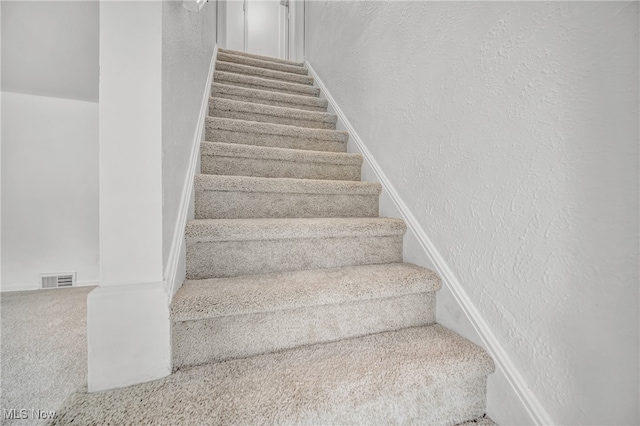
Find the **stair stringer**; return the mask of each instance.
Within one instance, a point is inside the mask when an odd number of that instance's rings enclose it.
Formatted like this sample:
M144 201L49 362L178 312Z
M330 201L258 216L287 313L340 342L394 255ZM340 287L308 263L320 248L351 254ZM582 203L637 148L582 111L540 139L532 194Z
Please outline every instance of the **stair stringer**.
M442 282L442 287L437 296L437 322L452 330L485 349L492 357L497 367L494 374L488 376L487 395L487 415L498 424L526 424L547 425L554 424L546 410L532 392L500 343L463 288L457 277L437 249L364 143L308 60L304 62L314 80L314 85L320 89L320 97L328 100L328 112L337 115L336 130L341 130L349 133L347 153L359 153L363 155L362 176L363 181L379 182L383 187L379 200L380 217L401 218L407 225L407 231L404 236L403 251L404 261L432 269L440 275Z

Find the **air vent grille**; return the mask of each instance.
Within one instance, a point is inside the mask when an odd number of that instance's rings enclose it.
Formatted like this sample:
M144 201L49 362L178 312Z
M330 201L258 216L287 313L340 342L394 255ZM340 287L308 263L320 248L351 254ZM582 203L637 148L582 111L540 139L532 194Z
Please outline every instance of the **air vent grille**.
M65 287L71 287L75 285L75 273L61 273L57 274L41 274L41 283L43 289Z

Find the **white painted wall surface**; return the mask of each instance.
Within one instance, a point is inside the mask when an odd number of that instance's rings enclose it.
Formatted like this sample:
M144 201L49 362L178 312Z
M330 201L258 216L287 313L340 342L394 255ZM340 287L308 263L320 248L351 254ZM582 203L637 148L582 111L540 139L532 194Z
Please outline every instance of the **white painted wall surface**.
M284 25L281 10L281 6L279 0L248 0L247 31L247 51L254 54L267 56L284 58L285 52L281 48L281 37L284 33L280 32Z
M159 282L163 280L162 117L162 3L157 1L142 2L102 2L100 9L100 242L100 275L101 285Z
M163 248L163 213L162 74L163 6L161 1L129 2L107 2L100 4L100 109L99 113L100 179L100 287L90 293L87 300L88 390L95 391L124 386L163 377L171 373L171 355L169 309L169 299L164 281Z
M227 34L227 8L228 0L216 0L216 11L217 17L216 22L216 34L217 32L216 41L218 46L224 48L225 48L227 44L226 40Z
M243 6L243 0L226 0L226 27L225 48L238 51L244 51L245 23L245 18Z
M99 1L1 1L2 13L2 90L44 96L65 98L98 102Z
M162 186L163 248L164 280L173 280L168 267L172 261L171 256L178 256L179 246L184 240L184 225L179 219L181 211L189 199L185 191L193 176L189 173L193 150L199 150L198 129L203 97L209 89L208 77L216 39L216 8L215 2L206 3L199 13L190 12L183 8L180 2L170 0L162 2ZM185 277L184 265L178 272L179 286Z
M99 278L98 221L98 103L3 92L2 97L2 245L2 291L40 289L40 273L76 271L78 284L96 284Z
M289 35L289 59L295 61L304 61L304 14L305 2L302 0L290 0L289 5L290 12Z
M488 2L306 2L306 55L405 203L444 258L535 397L555 424L638 424L638 239L638 2L523 3ZM505 384L489 386L489 413L500 424L527 422L505 407ZM463 326L454 313L438 309L438 320L455 329Z

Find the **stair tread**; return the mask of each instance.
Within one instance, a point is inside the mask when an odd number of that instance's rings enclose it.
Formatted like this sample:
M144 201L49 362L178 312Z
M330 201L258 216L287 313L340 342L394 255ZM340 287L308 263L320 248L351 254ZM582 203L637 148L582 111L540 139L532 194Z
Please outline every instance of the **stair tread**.
M335 124L337 121L337 115L332 113L312 111L294 108L268 105L250 102L211 97L210 100L210 105L212 105L214 110L219 110L232 111L240 113L255 114L260 114L273 117L323 122Z
M310 140L346 142L349 136L348 132L335 130L307 128L279 124L258 122L227 118L215 117L206 117L207 123L215 129L220 129L245 133L254 133L270 135L280 135L306 139Z
M216 59L221 61L230 62L262 68L277 70L277 71L293 73L303 75L308 75L308 70L302 66L288 64L266 60L223 52L219 51Z
M266 193L325 194L373 195L381 195L381 184L377 182L303 179L287 178L274 178L197 174L195 178L195 191L224 191Z
M359 166L363 163L363 158L361 154L337 152L316 151L248 145L224 143L220 142L208 142L206 141L201 143L201 154L204 155L236 157L255 159L275 160L297 162L322 163L332 164L355 165Z
M454 386L462 381L486 376L495 370L492 360L481 348L438 324L382 333L328 343L312 345L245 358L181 369L166 378L125 388L96 393L78 393L69 398L54 420L54 424L166 424L167 419L178 419L185 424L231 423L240 424L324 424L345 422L348 415L352 424L359 414L351 415L355 407L361 410L371 410L384 401L397 395L411 395L418 391ZM469 419L458 419L454 417L422 419L425 423L461 422Z
M302 271L199 280L187 280L175 295L171 307L172 321L183 321L275 311L320 305L337 304L365 300L397 297L411 294L437 291L441 286L439 277L431 270L407 263L393 263L380 265L364 265L330 269L322 269Z
M247 84L255 86L259 86L261 90L276 91L283 91L286 93L297 93L312 97L318 97L320 92L319 88L308 85L299 84L280 80L276 80L241 74L216 70L214 73L214 82L223 82L226 84L238 85L239 84Z
M263 78L266 79L288 82L294 84L310 86L314 83L313 77L307 75L303 75L284 72L263 68L230 62L216 60L216 70Z
M217 94L224 94L242 96L248 98L268 101L269 100L301 105L317 107L323 108L327 108L328 104L328 100L315 97L276 92L265 90L235 86L218 82L214 82L212 86L212 93Z
M241 241L316 238L376 237L387 236L402 236L406 231L406 226L403 220L391 218L370 217L372 218L314 218L228 219L195 219L187 222L185 234L187 240L202 242L223 241Z
M303 67L304 64L301 62L292 61L284 59L266 56L244 52L228 49L219 48L217 52L223 53L230 54L238 56L243 56L271 62L289 64L293 66Z

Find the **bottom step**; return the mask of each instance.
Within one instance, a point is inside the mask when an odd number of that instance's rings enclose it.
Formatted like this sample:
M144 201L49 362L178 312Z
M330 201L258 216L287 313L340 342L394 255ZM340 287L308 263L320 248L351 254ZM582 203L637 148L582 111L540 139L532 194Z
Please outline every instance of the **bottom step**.
M377 334L333 343L308 346L276 353L183 369L164 379L126 388L92 394L80 393L71 396L51 424L110 424L127 425L150 424L159 425L182 424L319 424L353 423L387 424L416 423L434 425L454 425L480 417L485 411L486 377L495 370L492 360L481 348L439 325L435 325Z

